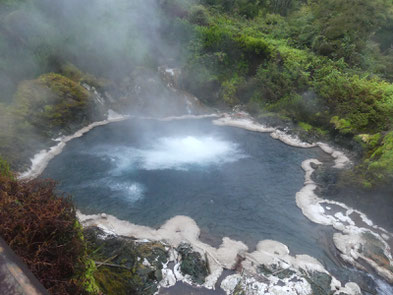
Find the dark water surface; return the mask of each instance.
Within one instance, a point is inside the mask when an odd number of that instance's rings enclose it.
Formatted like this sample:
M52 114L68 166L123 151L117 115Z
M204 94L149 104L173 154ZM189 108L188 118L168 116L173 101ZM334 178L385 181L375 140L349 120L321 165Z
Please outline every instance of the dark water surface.
M302 215L295 202L295 194L303 187L304 173L300 165L305 159L325 157L319 149L294 148L271 138L269 134L256 133L236 128L215 126L208 120L186 120L165 122L150 120L130 120L94 129L83 137L74 140L67 145L62 154L51 161L43 175L59 181L59 189L73 195L77 206L85 215L104 212L137 224L159 227L168 219L177 215L187 215L195 220L207 237L218 240L225 236L245 242L252 249L259 240L272 239L287 244L291 252L297 254L308 254L317 258L330 268L332 261L327 252L326 238L321 226L312 223Z
M382 189L376 189L368 191L361 190L360 188L349 187L341 188L333 193L324 195L326 199L333 200L344 203L350 207L358 209L369 217L376 224L393 233L393 219L392 215L393 209L393 185L391 185Z

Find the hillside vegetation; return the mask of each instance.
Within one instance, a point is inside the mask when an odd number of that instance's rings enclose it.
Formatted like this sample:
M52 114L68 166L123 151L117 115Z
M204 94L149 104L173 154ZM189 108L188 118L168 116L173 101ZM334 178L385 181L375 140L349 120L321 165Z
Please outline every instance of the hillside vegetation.
M307 126L307 130L322 137L328 132L334 137L353 139L363 145L364 160L358 167L358 177L365 186L377 183L388 183L392 178L391 149L388 145L391 134L393 115L393 52L392 47L393 5L391 1L353 0L315 1L278 0L256 1L239 0L227 1L217 1L203 0L200 4L187 7L180 1L170 1L171 5L180 7L187 12L179 15L173 26L180 36L186 32L193 37L188 43L189 50L184 68L183 87L211 104L225 103L230 105L245 104L250 112L257 116L267 112L275 112L296 122L302 127Z

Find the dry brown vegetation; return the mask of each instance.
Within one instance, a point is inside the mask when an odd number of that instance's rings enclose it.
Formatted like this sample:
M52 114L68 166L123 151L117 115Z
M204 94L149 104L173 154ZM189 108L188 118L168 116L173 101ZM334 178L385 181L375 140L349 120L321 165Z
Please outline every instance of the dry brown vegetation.
M10 246L23 260L51 294L83 294L80 277L85 271L84 260L85 248L80 228L75 216L75 210L69 198L55 196L55 182L47 180L39 180L26 183L19 182L6 177L0 176L0 234Z

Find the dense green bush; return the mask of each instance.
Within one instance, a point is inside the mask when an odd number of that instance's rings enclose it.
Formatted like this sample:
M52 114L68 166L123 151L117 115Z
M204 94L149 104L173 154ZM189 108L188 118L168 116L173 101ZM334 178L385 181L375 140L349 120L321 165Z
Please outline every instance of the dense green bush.
M205 26L209 24L209 15L208 11L204 6L200 5L196 5L191 8L189 17L188 18L191 23L202 26Z
M286 46L280 46L275 49L276 56L260 66L256 75L261 85L261 90L263 99L271 102L275 102L282 98L290 96L307 90L310 85L310 75L309 70L312 60L306 52L299 50L290 48Z
M377 181L379 183L387 183L393 180L393 131L391 131L387 134L386 134L382 141L379 145L375 144L373 145L378 147L372 150L374 151L368 160L367 158L365 162L367 169L367 177L369 181L373 182Z
M346 132L357 133L368 133L382 130L386 130L391 127L393 111L393 85L380 80L379 79L347 75L336 71L322 77L317 83L318 94L325 99L330 108L331 112L338 115L342 119L335 119L335 123L337 128Z
M367 43L371 35L378 31L382 27L392 18L392 11L393 5L391 1L381 0L336 0L328 1L314 0L312 6L315 17L315 23L318 27L319 32L314 41L313 48L320 54L329 56L336 59L343 58L350 64L362 64L362 59L361 54Z
M11 178L13 177L10 167L7 161L0 157L0 176Z
M15 95L14 102L16 105L17 113L22 119L27 121L43 133L56 131L62 128L66 128L70 123L74 124L83 120L86 115L89 102L89 95L88 91L72 80L58 74L51 73L43 75L35 80L25 81L21 82Z

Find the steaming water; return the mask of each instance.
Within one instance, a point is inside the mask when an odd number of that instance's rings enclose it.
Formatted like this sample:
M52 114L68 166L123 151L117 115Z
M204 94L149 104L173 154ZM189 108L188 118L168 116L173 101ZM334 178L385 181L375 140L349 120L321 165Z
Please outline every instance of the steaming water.
M170 121L138 120L134 119L101 127L69 143L61 154L52 161L44 172L45 176L59 180L59 189L73 195L77 206L83 213L90 214L104 212L134 223L157 227L176 215L186 215L192 217L202 229L202 238L217 246L224 236L243 241L252 249L259 240L272 239L286 244L293 254L306 254L316 257L334 274L341 274L331 250L331 232L325 227L309 222L295 204L295 194L303 187L304 173L300 165L306 159L327 157L319 148L307 149L295 148L273 139L269 135L236 128L214 126L209 119Z
M238 149L236 144L216 138L210 137L201 137L187 136L185 137L165 137L159 138L149 146L141 149L125 146L118 147L114 150L109 147L107 147L97 153L105 157L109 157L116 165L117 170L119 169L123 172L132 168L132 167L145 170L162 170L166 169L181 170L188 170L194 167L217 165L236 161L244 156Z
M104 126L68 144L63 152L50 163L44 175L58 180L60 189L73 195L77 205L84 213L96 213L105 212L135 223L157 227L173 216L180 215L187 215L194 218L206 236L214 242L219 242L219 238L227 236L244 241L252 247L261 239L274 239L289 245L293 253L306 253L319 257L325 257L319 241L322 236L319 227L306 219L297 207L295 201L295 194L303 186L304 173L300 166L303 160L313 157L322 157L322 152L318 149L307 149L293 148L273 139L267 134L257 133L235 128L213 126L209 120L187 120L167 122L131 120Z

